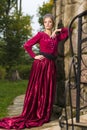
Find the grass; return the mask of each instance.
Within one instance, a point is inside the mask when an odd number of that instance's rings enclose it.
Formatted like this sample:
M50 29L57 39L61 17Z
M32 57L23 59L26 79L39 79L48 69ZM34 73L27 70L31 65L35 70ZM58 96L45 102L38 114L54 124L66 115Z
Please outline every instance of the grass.
M7 107L14 102L13 101L13 100L15 97L25 93L28 81L27 80L23 80L14 82L5 80L1 81L3 80L0 80L0 118L7 116Z

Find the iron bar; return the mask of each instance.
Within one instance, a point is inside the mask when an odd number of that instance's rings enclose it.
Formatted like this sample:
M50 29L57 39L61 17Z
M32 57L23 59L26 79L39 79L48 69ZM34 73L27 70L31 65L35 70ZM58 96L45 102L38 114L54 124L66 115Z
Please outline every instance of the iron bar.
M78 44L77 42L78 46L77 44L78 48L78 52L77 56L78 54L77 60L78 64L77 71L77 86L76 99L76 122L79 122L80 118L80 84L81 70L81 44L82 40L81 42L82 34L82 17L79 17L78 22Z

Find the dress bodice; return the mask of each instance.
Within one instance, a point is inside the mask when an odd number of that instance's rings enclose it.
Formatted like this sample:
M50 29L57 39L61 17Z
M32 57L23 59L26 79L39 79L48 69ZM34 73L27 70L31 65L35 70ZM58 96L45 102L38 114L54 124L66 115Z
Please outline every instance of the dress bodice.
M25 49L29 54L32 58L34 58L36 54L34 52L32 49L32 46L38 43L40 46L40 51L43 52L54 55L56 56L57 54L58 43L62 40L63 40L68 37L68 28L62 28L60 33L56 35L56 37L55 38L51 38L49 35L44 32L39 32L33 37L26 42L25 41L24 47Z

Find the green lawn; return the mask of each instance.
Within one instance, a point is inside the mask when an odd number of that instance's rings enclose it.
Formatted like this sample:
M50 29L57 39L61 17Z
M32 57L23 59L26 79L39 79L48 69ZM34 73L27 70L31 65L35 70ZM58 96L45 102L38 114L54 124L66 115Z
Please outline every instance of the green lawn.
M7 116L7 109L6 108L11 104L12 104L13 99L17 96L25 93L27 87L28 81L26 80L17 81L15 82L9 81L3 80L5 81L0 80L0 118Z

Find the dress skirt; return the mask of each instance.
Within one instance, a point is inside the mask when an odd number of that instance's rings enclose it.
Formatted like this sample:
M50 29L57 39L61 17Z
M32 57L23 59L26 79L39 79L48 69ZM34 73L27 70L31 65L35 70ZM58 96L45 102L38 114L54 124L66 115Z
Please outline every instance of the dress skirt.
M29 128L33 127L40 126L44 123L49 122L52 110L53 103L54 99L56 83L56 69L55 62L46 58L45 58L41 60L34 60L34 62L33 62L30 75L28 85L25 96L23 110L21 114L21 115L14 117L9 118L9 117L4 118L0 120L0 128L11 129L19 130L25 128Z

